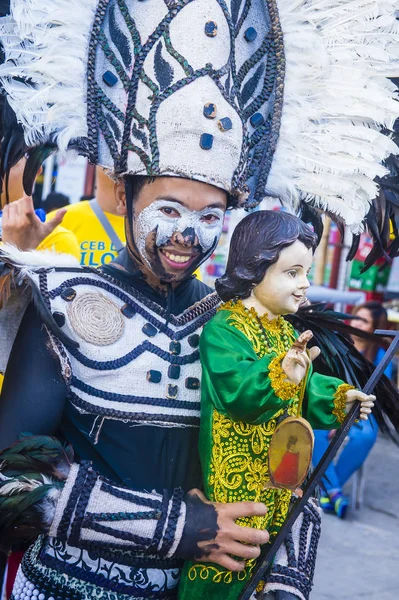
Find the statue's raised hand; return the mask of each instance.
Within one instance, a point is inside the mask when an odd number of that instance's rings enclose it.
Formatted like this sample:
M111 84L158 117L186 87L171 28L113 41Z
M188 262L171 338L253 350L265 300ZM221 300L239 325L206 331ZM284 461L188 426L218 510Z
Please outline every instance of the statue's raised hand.
M312 331L308 330L300 335L287 352L281 364L282 369L286 373L288 381L297 385L303 380L306 375L309 365L320 353L320 348L316 347L313 347L307 350L307 344L312 339L313 335Z

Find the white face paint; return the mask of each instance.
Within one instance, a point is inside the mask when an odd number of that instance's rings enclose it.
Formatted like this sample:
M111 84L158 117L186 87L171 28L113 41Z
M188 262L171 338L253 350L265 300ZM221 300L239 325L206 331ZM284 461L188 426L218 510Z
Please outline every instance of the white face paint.
M200 211L192 211L178 203L171 200L156 200L140 212L134 220L134 236L137 247L144 259L146 255L145 248L148 235L156 229L156 244L158 248L167 244L176 232L183 234L190 227L195 233L196 238L203 254L208 252L221 235L224 215L224 211L218 208L206 208Z

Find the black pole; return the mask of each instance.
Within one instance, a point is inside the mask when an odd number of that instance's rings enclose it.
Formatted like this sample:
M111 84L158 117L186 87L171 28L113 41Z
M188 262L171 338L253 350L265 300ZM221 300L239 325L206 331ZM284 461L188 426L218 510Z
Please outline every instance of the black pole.
M337 433L310 477L308 483L303 492L303 496L295 502L290 511L285 522L271 544L266 545L262 551L251 579L246 585L238 600L249 600L252 594L255 590L261 579L263 579L272 565L275 555L289 533L294 523L302 511L304 506L312 495L327 468L345 439L350 429L359 416L360 410L360 402L355 402L343 423ZM374 332L380 335L394 337L382 360L378 365L365 385L362 391L367 394L370 394L380 379L399 346L399 332L380 330Z

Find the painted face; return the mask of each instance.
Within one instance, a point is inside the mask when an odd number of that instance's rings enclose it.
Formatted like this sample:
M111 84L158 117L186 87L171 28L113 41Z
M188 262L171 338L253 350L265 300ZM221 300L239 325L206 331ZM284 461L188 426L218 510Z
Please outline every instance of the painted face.
M152 183L145 186L134 206L133 237L137 252L147 268L162 281L178 281L187 278L213 251L217 244L221 234L227 198L224 192L212 186L198 182L173 178L160 177ZM151 193L152 202L145 201L145 195Z
M297 240L294 244L283 249L280 253L278 261L269 267L262 281L254 288L253 293L258 302L268 310L269 314L275 316L296 313L305 296L306 291L310 285L307 276L311 268L313 255L312 250L307 248L303 243Z

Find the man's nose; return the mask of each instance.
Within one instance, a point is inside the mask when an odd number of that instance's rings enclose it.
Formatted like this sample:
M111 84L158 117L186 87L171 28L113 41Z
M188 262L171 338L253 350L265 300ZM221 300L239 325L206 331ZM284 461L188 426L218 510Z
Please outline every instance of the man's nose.
M177 243L186 247L190 247L198 245L199 241L194 228L192 227L187 227L184 231L180 232L176 232L173 236L173 242Z

